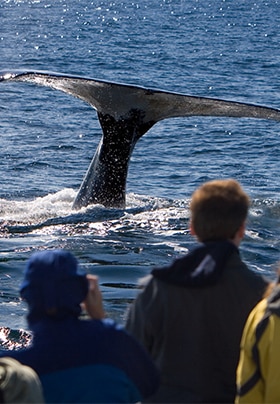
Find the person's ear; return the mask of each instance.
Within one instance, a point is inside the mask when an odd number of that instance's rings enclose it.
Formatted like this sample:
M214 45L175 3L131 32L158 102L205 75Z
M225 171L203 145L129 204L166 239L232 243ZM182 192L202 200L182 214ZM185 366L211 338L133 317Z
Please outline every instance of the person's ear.
M239 238L242 239L243 239L244 235L245 235L246 225L246 221L244 221L240 227L237 232Z
M237 231L233 239L232 240L236 246L239 246L241 242L242 239L244 238L246 226L246 221L244 221Z
M196 236L196 235L193 225L192 221L190 219L190 225L189 230L190 228L190 233L192 236Z

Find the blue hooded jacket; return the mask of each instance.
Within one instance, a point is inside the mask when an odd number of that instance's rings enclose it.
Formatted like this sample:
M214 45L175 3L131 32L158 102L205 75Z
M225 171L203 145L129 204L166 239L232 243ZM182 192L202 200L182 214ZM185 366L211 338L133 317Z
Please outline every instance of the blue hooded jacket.
M9 352L9 356L13 357L22 363L31 367L38 373L42 383L46 403L131 403L140 401L149 396L157 389L159 381L158 372L148 355L136 340L112 320L108 319L102 320L80 319L80 304L84 299L88 290L86 275L78 271L77 261L71 253L60 250L35 253L29 260L25 273L25 277L21 287L21 295L27 302L29 307L28 320L33 339L31 346L25 349ZM6 351L2 356L8 356Z

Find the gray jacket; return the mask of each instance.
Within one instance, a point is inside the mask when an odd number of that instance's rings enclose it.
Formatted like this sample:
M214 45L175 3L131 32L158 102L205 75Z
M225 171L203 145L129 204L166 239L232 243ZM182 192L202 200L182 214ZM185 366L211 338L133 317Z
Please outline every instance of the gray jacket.
M236 390L236 369L239 357L239 349L242 332L245 321L250 311L261 298L268 283L261 277L247 268L236 251L230 255L217 282L213 284L199 287L191 287L176 285L164 281L151 276L149 280L132 305L129 311L126 327L146 348L154 360L161 373L161 386L157 394L150 398L148 402L182 402L225 403L234 402ZM184 258L179 260L179 265L184 265Z

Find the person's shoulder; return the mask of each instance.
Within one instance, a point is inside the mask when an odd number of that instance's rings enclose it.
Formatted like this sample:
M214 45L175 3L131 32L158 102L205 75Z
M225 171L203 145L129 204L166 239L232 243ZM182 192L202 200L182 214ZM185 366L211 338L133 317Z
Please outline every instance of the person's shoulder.
M111 346L114 352L117 349L125 349L125 347L130 345L132 337L126 330L124 326L120 323L110 318L105 318L100 320L96 320L92 319L84 320L85 326L82 331L85 336L86 334L88 339L90 335L96 337L98 334L98 339L100 343L100 346Z
M142 354L142 347L139 343L125 328L122 324L116 322L109 318L105 318L107 319L99 320L100 324L103 330L103 342L105 343L111 340L113 345L114 350L118 350L119 352L123 352L124 348L127 351L139 353L140 350Z
M37 374L31 367L24 365L10 356L0 358L0 387L3 397L3 402L8 403L28 403L43 403L44 401L41 383Z
M152 293L152 289L153 290L157 280L151 273L143 277L139 278L137 283L138 295L137 297L139 297L139 295L146 295Z
M98 320L89 320L90 322L96 326L96 328L102 329L105 331L115 331L120 332L118 331L123 331L123 326L119 323L112 319L113 318L106 317L106 318Z
M145 276L138 279L138 283L137 285L139 289L143 289L153 282L154 278L152 274L149 274Z
M143 303L147 303L152 300L152 301L160 299L162 299L164 295L165 295L169 285L169 283L162 280L151 273L143 278L139 279L138 284L138 288L139 292L137 297L139 300L139 296L143 302ZM165 270L166 267L161 268Z
M100 330L102 330L104 334L111 335L111 337L120 340L131 338L131 335L128 333L123 325L110 318L105 318L101 320L97 320L99 323Z
M260 284L267 285L269 284L269 282L263 274L253 269L248 267L248 266L242 259L238 253L234 253L230 258L228 264L229 268L230 266L235 271L233 272L240 275L243 277L256 281Z
M257 303L250 313L249 318L248 316L249 321L256 323L257 323L262 319L263 319L265 313L267 309L268 303L267 298L263 299Z

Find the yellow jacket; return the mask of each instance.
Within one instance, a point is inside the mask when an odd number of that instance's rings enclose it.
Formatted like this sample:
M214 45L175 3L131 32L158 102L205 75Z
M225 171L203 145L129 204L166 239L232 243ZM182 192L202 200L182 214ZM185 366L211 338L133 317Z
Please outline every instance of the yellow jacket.
M272 293L268 298L261 301L252 311L247 320L242 336L240 358L237 373L237 395L235 403L280 403L280 287L278 284Z

